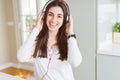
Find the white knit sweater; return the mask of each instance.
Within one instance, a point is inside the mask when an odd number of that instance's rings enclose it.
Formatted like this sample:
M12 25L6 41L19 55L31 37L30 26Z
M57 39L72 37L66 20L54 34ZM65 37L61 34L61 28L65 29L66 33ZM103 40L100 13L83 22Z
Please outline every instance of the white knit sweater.
M75 38L71 37L68 40L68 60L64 61L62 61L58 59L59 57L59 52L57 46L49 47L48 46L47 52L47 56L49 57L45 58L41 58L37 57L34 59L34 69L35 79L37 80L74 80L73 74L71 66L75 67L79 66L82 60L82 57L79 49ZM32 54L33 54L35 47L35 41L37 34L38 36L39 30L36 28L34 28L26 42L22 45L18 51L17 56L19 61L21 62L25 62L30 60ZM44 78L42 79L41 78L44 76ZM51 60L48 59L52 58L51 59ZM48 70L47 68L48 66Z

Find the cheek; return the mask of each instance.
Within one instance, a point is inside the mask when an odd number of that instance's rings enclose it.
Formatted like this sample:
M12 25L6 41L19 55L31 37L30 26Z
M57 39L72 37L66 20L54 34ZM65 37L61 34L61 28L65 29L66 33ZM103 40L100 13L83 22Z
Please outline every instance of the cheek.
M60 23L63 23L63 20L59 20Z
M63 22L63 19L61 19L60 18L59 23L61 23L62 26Z
M48 18L47 16L46 21L47 26L50 20L49 16Z

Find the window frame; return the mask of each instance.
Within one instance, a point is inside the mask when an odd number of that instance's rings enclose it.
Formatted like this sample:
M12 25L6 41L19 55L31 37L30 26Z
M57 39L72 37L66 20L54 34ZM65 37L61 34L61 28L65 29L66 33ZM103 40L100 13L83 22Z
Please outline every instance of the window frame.
M112 3L112 2L113 1L109 2L102 1L102 2L99 0L98 0L97 5L97 54L111 55L114 56L120 56L120 44L117 44L113 43L113 34L112 27L115 22L120 21L117 17L119 17L120 15L119 11L120 11L119 7L120 5L118 7L118 2L117 1ZM99 18L103 17L103 16L98 15L102 12L99 11L100 7L108 6L109 9L111 6L112 6L114 5L115 8L112 10L116 12L112 12L114 13L113 14L115 19L112 18L111 19L107 19L111 22L107 24L111 24L108 26L104 26L106 22L103 22L106 20L102 20ZM111 33L107 33L107 31L106 32L103 30L106 30L110 29L112 30L108 32L110 32ZM108 14L104 13L104 10L102 14L105 15L103 14L110 15L110 13ZM101 29L101 28L103 24L104 27ZM111 4L109 4L111 5L107 4L110 3L114 4L112 5ZM104 18L106 18L106 16L104 16ZM114 19L112 20L114 21L110 21L111 20L112 19ZM106 27L110 27L108 28L106 29ZM101 9L102 10L105 8ZM101 31L101 35L100 33ZM100 41L101 39L101 43ZM115 13L115 16L114 14Z

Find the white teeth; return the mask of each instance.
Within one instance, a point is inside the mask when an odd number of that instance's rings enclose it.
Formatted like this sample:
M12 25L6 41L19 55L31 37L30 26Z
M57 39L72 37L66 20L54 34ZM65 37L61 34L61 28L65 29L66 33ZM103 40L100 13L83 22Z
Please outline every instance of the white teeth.
M55 24L51 23L52 26L56 26L58 24Z
M55 26L57 24L50 24L51 26Z
M57 26L55 25L50 25L53 26Z

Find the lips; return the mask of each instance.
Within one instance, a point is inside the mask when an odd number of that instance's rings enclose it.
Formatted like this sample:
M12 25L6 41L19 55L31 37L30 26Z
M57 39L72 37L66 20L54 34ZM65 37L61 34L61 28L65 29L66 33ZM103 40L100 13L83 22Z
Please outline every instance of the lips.
M55 26L51 25L50 28L54 29L56 26L54 25Z
M50 24L50 28L55 28L57 25L58 24Z

